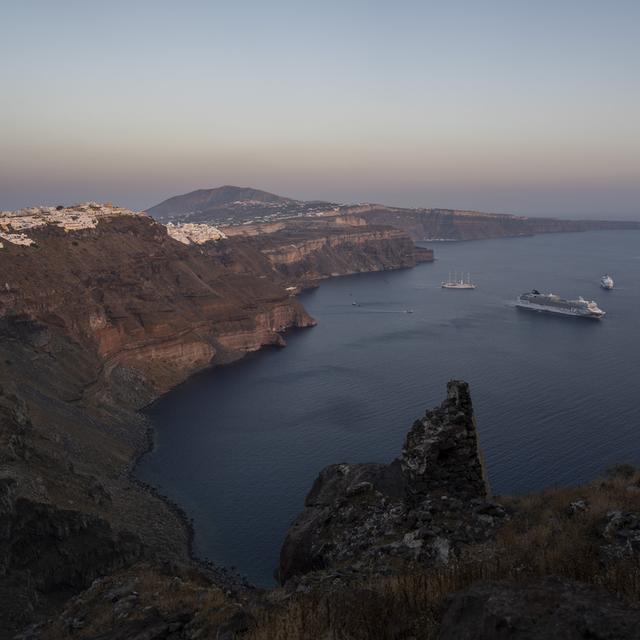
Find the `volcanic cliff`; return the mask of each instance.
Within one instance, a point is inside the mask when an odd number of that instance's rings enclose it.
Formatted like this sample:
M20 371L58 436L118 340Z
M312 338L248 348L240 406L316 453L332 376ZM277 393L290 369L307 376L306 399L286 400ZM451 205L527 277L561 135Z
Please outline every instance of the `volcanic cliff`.
M131 464L149 445L147 423L136 411L201 368L231 361L266 345L284 345L283 331L315 324L291 293L310 280L338 273L411 266L416 263L412 241L396 231L368 229L333 238L329 257L321 246L305 251L307 269L283 270L281 266L294 264L249 238L207 233L194 243L183 233L180 242L169 235L167 228L145 215L107 205L90 203L71 207L42 207L0 214L0 437L3 443L0 484L0 590L4 630L15 629L55 608L62 599L89 586L94 579L140 562L170 561L189 567L189 532L179 511L130 479ZM196 580L236 585L237 579L211 567ZM145 570L158 577L154 563ZM299 243L315 239L299 235Z
M588 220L571 220L551 218L521 216L471 211L432 208L428 209L410 209L371 204L364 205L344 206L339 209L340 215L358 217L368 224L392 226L405 232L415 241L428 240L474 240L494 238L526 236L545 233L578 232L594 230L621 230L640 229L640 221Z
M352 217L331 216L314 218L300 218L276 222L220 228L230 239L243 238L246 243L260 251L269 261L276 271L289 282L309 283L332 276L412 267L421 262L433 262L433 251L415 245L406 233L390 226L372 225Z
M251 273L235 273L197 247L187 246L168 237L166 228L147 217L99 205L85 205L64 211L36 210L2 218L4 239L0 254L0 380L2 456L2 579L0 589L5 593L3 623L16 628L67 594L89 586L93 579L139 559L160 556L168 560L188 561L188 532L176 511L127 478L134 458L148 446L147 425L136 410L202 367L227 362L262 346L283 344L281 332L288 328L310 326L314 322L281 285Z

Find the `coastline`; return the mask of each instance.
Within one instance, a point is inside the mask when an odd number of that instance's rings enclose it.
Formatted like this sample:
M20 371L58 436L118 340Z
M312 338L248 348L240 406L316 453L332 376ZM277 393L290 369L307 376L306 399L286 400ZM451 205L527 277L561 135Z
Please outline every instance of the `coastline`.
M211 364L193 373L177 385L156 397L150 402L135 412L145 426L144 439L132 456L125 477L129 481L151 497L162 502L173 515L186 533L188 559L216 584L227 591L234 593L249 590L253 592L265 590L251 582L239 572L223 565L219 565L209 559L198 556L195 549L195 528L192 519L180 504L163 493L153 485L141 479L135 473L142 459L153 451L156 445L156 429L152 420L148 413L149 409L164 396L197 377L218 368L224 370L227 366L239 364L249 355L259 353L270 348L282 349L286 347L286 341L282 344L265 344L255 351L239 352L228 352L223 360ZM295 332L313 328L316 324L315 319L313 324L300 327L290 327L278 334L282 336ZM320 283L316 282L309 286L305 286L300 293L318 288ZM329 276L328 278L341 277L339 276ZM344 275L358 275L356 274L340 274Z
M228 567L216 564L211 560L197 556L195 548L195 528L192 520L182 506L151 484L142 480L135 473L142 459L153 451L156 445L156 428L147 411L164 396L197 377L219 368L223 370L230 365L240 364L248 355L260 353L268 348L286 349L286 335L295 332L310 329L318 324L314 318L312 324L300 327L292 326L277 334L283 338L282 344L264 344L257 350L242 352L228 350L221 352L221 359L194 372L178 384L154 398L135 412L145 424L145 435L142 443L132 456L126 475L127 479L154 498L162 502L176 518L186 533L187 541L187 551L189 560L212 577L215 582L224 588L234 591L239 589L262 590L262 588L249 582L246 577ZM303 282L292 296L297 299L300 294L318 289L324 281L350 276L389 271L404 271L413 269L421 264L432 264L435 259L419 262L413 266L405 266L392 269L382 269L370 271L357 271L350 273L332 274L310 281Z
M162 502L173 515L182 527L186 534L188 559L215 584L226 591L235 594L241 591L255 591L259 588L252 584L242 575L225 566L219 566L212 561L198 556L195 552L195 530L192 519L188 517L187 513L181 505L164 494L152 485L142 480L135 475L136 468L143 457L152 452L155 446L155 429L152 420L141 410L139 414L146 423L145 438L145 446L135 453L126 477L129 481L151 497Z

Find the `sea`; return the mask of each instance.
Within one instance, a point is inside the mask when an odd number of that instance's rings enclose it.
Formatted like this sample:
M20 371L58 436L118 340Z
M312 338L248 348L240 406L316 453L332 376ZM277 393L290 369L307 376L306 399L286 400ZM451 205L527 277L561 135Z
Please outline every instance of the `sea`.
M305 496L323 466L343 462L387 462L399 455L405 435L413 421L444 399L447 381L454 378L469 381L481 444L493 494L521 494L548 487L573 485L592 480L616 463L640 464L640 231L601 231L478 241L426 243L435 249L436 261L409 269L333 278L298 297L318 323L316 327L286 333L287 348L267 348L231 365L201 372L157 401L147 411L155 426L155 447L138 463L137 476L180 505L193 521L195 555L236 570L258 586L271 586L285 532L302 508ZM514 308L516 296L533 288L567 297L594 299L607 314L601 321L534 313ZM453 271L470 273L476 290L445 290L440 285ZM606 272L616 280L612 291L601 290L598 280Z

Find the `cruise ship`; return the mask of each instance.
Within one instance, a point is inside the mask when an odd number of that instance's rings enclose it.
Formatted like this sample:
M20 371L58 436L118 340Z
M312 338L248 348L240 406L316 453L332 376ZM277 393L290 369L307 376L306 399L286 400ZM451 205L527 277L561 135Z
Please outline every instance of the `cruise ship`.
M597 319L601 319L606 314L597 305L595 301L588 301L580 297L575 300L566 300L555 294L543 294L534 289L532 292L523 294L516 300L516 307L534 311Z

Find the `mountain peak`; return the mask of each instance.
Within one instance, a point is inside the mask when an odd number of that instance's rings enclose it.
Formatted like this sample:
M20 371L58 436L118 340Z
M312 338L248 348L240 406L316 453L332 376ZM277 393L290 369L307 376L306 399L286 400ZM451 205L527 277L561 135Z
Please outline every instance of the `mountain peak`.
M148 209L147 213L159 219L168 219L185 216L190 217L195 214L218 213L224 213L228 207L236 208L243 204L256 206L265 205L271 207L279 205L287 205L298 204L296 200L253 188L230 185L224 185L216 188L200 189L184 194L172 197Z
M254 188L224 185L216 188L200 189L170 198L150 208L146 212L159 220L222 225L236 224L251 221L266 222L282 217L292 217L300 215L309 215L336 205L319 201L308 202L297 200Z

